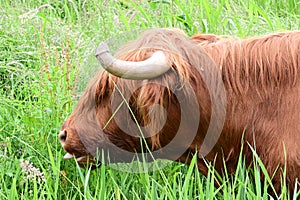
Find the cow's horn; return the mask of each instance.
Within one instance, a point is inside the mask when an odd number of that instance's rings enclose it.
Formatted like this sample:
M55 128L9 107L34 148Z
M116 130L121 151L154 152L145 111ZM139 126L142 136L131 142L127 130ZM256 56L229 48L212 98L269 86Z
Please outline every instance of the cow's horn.
M108 45L103 42L95 49L95 54L99 62L101 63L105 70L114 75L123 78L136 80L149 79L157 77L167 72L171 68L168 64L167 59L165 55L162 51L157 51L153 53L151 57L143 61L135 62L129 61L125 61L114 58L110 53Z

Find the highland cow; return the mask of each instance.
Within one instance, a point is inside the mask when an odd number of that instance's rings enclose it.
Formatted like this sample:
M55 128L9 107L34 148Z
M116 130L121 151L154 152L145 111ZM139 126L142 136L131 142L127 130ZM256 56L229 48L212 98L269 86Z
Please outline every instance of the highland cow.
M108 48L103 42L96 50L96 56L106 70L98 72L88 86L71 116L64 122L59 135L62 146L67 152L65 159L74 157L81 163L88 161L95 157L97 151L102 150L109 153L110 162L130 162L131 158L121 155L125 152L144 153L148 146L154 157L189 163L193 154L198 154L197 167L203 174L207 173L207 162L213 164L216 170L222 173L225 164L228 172L235 172L240 152L245 156L248 166L253 160L254 150L262 161L271 177L276 191L280 191L282 172L286 169L286 183L292 192L300 177L300 151L296 144L300 141L300 31L294 31L278 33L245 39L231 38L223 38L213 35L198 34L190 38L180 31L173 29L154 29L145 32L141 37L124 45L116 54L116 58L110 55ZM145 139L141 143L141 135Z

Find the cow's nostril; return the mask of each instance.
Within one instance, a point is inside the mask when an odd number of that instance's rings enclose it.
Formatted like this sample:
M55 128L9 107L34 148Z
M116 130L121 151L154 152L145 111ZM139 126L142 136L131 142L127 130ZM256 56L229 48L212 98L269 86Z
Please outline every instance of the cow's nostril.
M59 136L60 141L62 144L65 143L67 136L67 132L65 129L60 131L58 136Z

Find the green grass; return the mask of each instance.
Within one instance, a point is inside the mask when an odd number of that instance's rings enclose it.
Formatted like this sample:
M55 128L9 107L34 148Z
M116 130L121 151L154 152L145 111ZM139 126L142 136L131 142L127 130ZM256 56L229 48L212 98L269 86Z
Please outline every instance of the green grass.
M296 0L254 0L244 1L216 0L212 1L204 0L155 0L136 3L129 1L64 0L14 1L0 0L0 199L231 199L268 199L267 189L271 187L268 176L263 186L260 177L265 170L257 156L254 157L255 163L254 170L246 168L242 156L235 174L221 177L211 167L207 178L200 174L193 163L189 166L177 163L172 163L163 169L152 172L139 174L125 173L103 165L97 170L81 169L72 161L66 161L62 159L64 153L58 141L57 135L61 124L72 111L77 99L95 70L99 67L93 55L93 51L99 42L111 38L117 41L115 49L121 43L137 36L136 31L154 27L177 27L183 29L189 36L198 32L235 35L242 37L265 34L269 32L300 29L300 2ZM20 166L20 159L28 160L43 173L46 181L38 181L37 177L28 179ZM281 199L291 199L283 186L283 192L277 196ZM222 186L216 189L213 182L218 179Z

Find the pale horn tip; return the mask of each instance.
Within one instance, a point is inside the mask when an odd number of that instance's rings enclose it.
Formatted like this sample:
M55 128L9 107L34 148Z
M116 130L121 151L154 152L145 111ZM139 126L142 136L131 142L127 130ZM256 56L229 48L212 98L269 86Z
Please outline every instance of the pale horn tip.
M95 54L96 58L97 56L102 54L105 53L110 52L108 45L104 42L101 42L95 50Z

